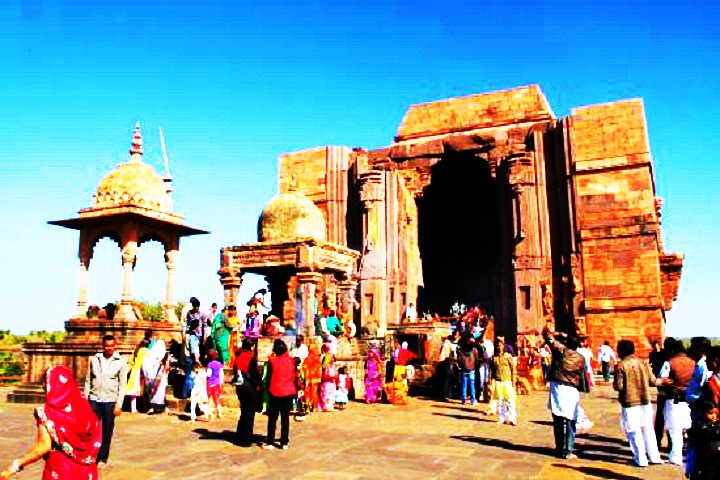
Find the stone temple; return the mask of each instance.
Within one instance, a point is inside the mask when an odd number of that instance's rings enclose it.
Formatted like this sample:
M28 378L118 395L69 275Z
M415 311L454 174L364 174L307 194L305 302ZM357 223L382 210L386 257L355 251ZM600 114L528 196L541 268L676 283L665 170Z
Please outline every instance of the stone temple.
M421 311L446 317L453 302L480 306L495 319L496 332L512 339L537 333L549 320L559 329L587 335L594 349L607 339L613 346L619 338L632 339L641 355L648 352L650 340L664 338L665 313L676 299L683 256L664 252L660 226L660 199L656 197L643 102L635 99L575 108L568 117L556 118L540 88L534 85L410 106L390 146L373 150L330 145L282 155L279 160L279 200L273 200L260 219L260 243L222 249L220 275L227 302L234 302L244 272L267 273L274 313L287 321L296 320L299 306L316 292L353 314L358 329L373 322L381 332L399 328L404 305L412 303ZM293 233L282 235L284 248L266 238L277 214L295 227Z

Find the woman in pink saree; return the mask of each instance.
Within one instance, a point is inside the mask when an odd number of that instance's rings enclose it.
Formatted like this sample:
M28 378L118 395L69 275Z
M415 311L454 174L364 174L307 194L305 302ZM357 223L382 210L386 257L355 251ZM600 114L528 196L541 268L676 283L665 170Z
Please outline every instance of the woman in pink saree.
M323 344L321 349L322 353L321 360L322 375L320 387L319 411L333 411L335 404L335 394L336 388L337 370L335 366L335 362L334 355L329 352L329 348L327 344Z
M382 360L379 348L373 344L370 348L368 352L365 364L365 392L364 397L367 404L380 402L382 397L382 390L383 380L381 370L381 364Z

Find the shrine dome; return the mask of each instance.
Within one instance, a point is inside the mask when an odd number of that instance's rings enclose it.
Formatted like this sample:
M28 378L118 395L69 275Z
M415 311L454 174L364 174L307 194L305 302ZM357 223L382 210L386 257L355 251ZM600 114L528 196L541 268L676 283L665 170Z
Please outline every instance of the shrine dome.
M171 208L171 203L167 185L162 177L149 165L142 161L142 140L139 125L136 125L133 137L132 146L130 150L131 157L128 162L121 164L101 181L95 196L95 208L102 208L126 206L137 206L150 209L169 212Z
M323 213L309 198L298 192L278 194L267 204L258 221L258 242L275 242L292 241L311 238L324 241L326 237L326 226Z

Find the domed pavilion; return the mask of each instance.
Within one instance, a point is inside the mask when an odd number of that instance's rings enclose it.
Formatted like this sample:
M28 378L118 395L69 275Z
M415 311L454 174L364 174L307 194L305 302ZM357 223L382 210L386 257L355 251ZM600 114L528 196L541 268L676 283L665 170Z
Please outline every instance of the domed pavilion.
M293 325L298 333L314 334L313 324L315 291L325 275L333 275L340 287L353 292L355 284L351 279L356 270L360 252L326 240L326 222L323 214L314 202L300 192L292 191L277 195L266 205L258 221L258 242L223 248L221 258L220 280L223 286L226 305L237 303L237 295L244 273L252 273L264 276L269 286L272 304L272 313L282 319L286 325Z
M174 311L175 271L181 237L209 233L185 225L182 216L173 212L171 194L170 177L163 178L149 165L143 162L142 138L139 124L134 129L129 161L119 165L101 181L94 197L94 206L80 210L78 218L47 222L52 224L80 231L80 253L79 292L76 312L72 320L82 320L86 319L88 270L95 246L100 239L107 237L116 242L122 251L123 277L123 287L120 306L113 320L121 322L130 322L138 319L132 307L132 277L138 248L145 242L154 240L163 244L168 272L165 305L165 321L172 323L179 323Z
M184 225L183 217L173 212L170 177L163 178L149 165L143 162L143 143L139 123L134 130L129 161L120 164L101 181L91 207L80 210L77 218L47 222L79 231L79 292L75 311L66 324L68 335L62 343L27 343L22 349L30 358L26 382L15 394L14 401L37 400L42 393L38 386L44 371L51 364L63 364L72 368L80 379L85 376L88 356L100 351L102 335L112 334L116 337L119 350L124 353L131 352L143 337L146 329L151 329L162 338L179 338L181 327L175 312L175 271L179 253L180 238L209 232ZM122 252L123 280L120 304L114 315L108 314L104 319L88 315L88 270L95 246L101 238L110 238L118 244ZM167 286L164 304L164 321L158 322L145 320L133 305L132 282L137 250L145 241L159 241L164 247L167 270Z

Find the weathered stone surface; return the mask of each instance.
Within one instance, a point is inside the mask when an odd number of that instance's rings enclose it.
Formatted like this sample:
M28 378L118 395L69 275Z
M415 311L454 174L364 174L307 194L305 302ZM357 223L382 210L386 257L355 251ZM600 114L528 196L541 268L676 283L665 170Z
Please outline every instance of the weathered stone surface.
M400 126L395 141L400 141L413 138L515 123L543 121L553 119L553 114L538 85L531 85L502 91L456 98L411 106Z
M649 340L664 336L664 315L677 295L683 257L662 251L659 202L655 195L651 157L642 100L633 99L575 108L567 119L555 120L547 101L537 85L410 106L393 144L370 151L340 147L319 147L281 156L278 179L281 192L297 190L307 195L326 216L328 237L362 252L358 271L349 273L357 283L355 319L361 326L373 322L383 330L400 324L403 306L413 302L422 313L434 295L449 303L429 313L445 316L451 302L478 303L496 319L497 330L513 341L516 334L531 335L549 319L561 329L588 333L593 349L606 339L633 338L641 355L649 349ZM336 280L326 275L316 288L323 298L336 296ZM442 242L432 237L429 227L453 241ZM289 292L298 287L294 279L288 280ZM467 237L476 239L474 245L462 241ZM451 263L451 271L437 267Z

